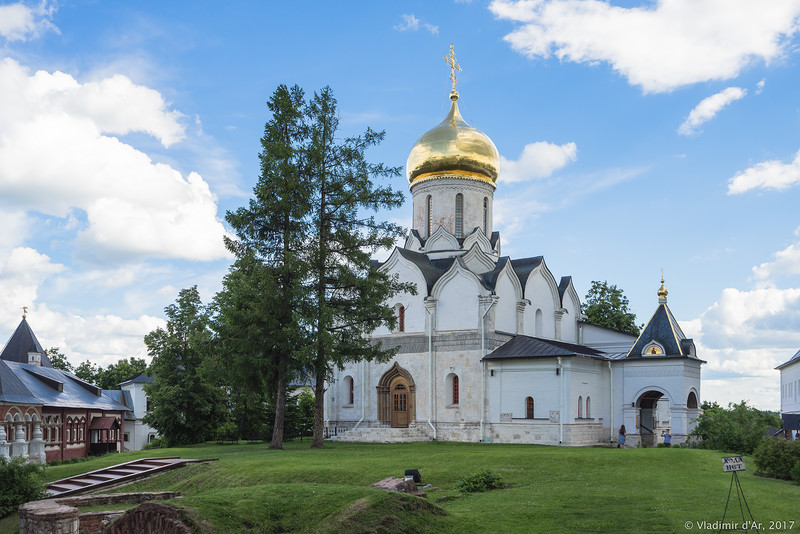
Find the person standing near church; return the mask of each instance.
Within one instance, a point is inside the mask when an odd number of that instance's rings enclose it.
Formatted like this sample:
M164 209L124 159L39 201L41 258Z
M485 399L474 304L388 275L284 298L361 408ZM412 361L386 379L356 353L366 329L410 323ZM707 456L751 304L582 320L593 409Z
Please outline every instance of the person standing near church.
M667 429L662 433L662 435L664 439L664 443L665 447L671 447L671 436L670 431L671 430Z
M626 431L624 423L619 429L618 448L624 447L625 446L626 436Z

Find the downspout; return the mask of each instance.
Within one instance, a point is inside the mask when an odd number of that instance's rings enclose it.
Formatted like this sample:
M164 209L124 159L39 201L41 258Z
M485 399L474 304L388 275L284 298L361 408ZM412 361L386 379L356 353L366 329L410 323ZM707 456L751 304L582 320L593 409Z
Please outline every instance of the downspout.
M610 375L610 443L613 443L614 431L615 426L614 423L614 412L615 408L614 403L613 373L611 362L612 361L607 361Z
M489 305L482 315L480 329L481 327L481 408L480 431L480 441L483 442L484 438L485 408L486 399L485 398L485 377L486 363L484 359L486 355L485 344L485 320L486 316L496 302L493 298Z
M357 429L358 427L363 421L365 417L366 403L366 390L365 374L366 361L362 359L361 366L361 374L362 394L361 398L362 410L361 418L358 421L353 428L353 430Z
M433 432L433 440L437 440L437 430L435 426L432 422L433 411L434 407L434 392L433 388L434 384L434 369L432 351L432 314L429 308L425 305L425 309L428 315L428 348L429 370L429 409L428 424Z
M559 444L563 444L563 429L564 407L564 372L562 364L562 357L557 358L560 377L560 385L559 389L560 403L560 413L559 417L560 435Z

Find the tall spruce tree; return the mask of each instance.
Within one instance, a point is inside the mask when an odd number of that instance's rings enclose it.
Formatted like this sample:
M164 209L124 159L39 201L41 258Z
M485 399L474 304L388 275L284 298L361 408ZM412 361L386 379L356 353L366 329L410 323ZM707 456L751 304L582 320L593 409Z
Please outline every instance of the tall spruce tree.
M251 355L262 362L246 369L253 374L268 366L269 382L274 389L275 417L270 448L282 448L287 388L295 352L302 344L300 323L294 313L301 308L306 266L301 257L305 244L309 206L304 145L308 135L303 112L305 103L303 90L297 86L280 85L267 103L272 118L266 123L261 143L260 161L261 173L248 206L227 213L226 219L236 233L238 239L225 239L226 246L239 258L236 278L228 278L228 291L236 291L234 285L269 286L272 292L270 302L259 310L253 309L246 320L253 336L269 337L271 343L267 347L253 339L255 351ZM267 385L253 378L252 387ZM257 320L253 314L259 312L269 316Z
M305 111L309 131L306 152L310 208L307 246L309 270L307 276L314 293L304 314L308 320L312 339L307 356L314 374L315 412L312 447L322 447L323 439L325 383L334 367L341 367L348 361L387 360L396 352L371 342L367 335L382 324L395 325L394 311L386 303L390 296L402 290L413 291L411 286L372 268L370 254L381 248L390 248L398 237L403 235L403 229L393 223L375 220L374 211L399 207L403 201L403 194L387 186L376 186L373 179L398 176L401 169L367 162L365 154L367 149L380 143L385 134L368 129L362 136L337 140L338 121L337 103L329 87L325 87L310 100Z
M164 308L168 319L165 330L160 327L146 335L144 340L152 360L148 370L155 380L143 386L153 407L144 417L145 423L157 429L169 446L201 442L208 438L213 428L221 421L224 403L222 390L215 386L208 374L207 360L212 346L207 311L201 300L196 286L180 291L176 303Z
M268 410L264 406L278 407L278 392L284 391L281 401L281 418L285 417L286 384L296 366L296 359L291 357L285 365L284 355L293 353L298 338L289 333L298 331L298 326L282 324L283 294L279 289L275 274L280 271L251 256L243 256L238 258L223 281L223 290L216 295L214 305L216 312L212 327L217 334L216 338L219 374L224 377L240 433L244 437L261 434ZM273 430L271 448L282 448L284 422L271 420L270 424L282 426Z

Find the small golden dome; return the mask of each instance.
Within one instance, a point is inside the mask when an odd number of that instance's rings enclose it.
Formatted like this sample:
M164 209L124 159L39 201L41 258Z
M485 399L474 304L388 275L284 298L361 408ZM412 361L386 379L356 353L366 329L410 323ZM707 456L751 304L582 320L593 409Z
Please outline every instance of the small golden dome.
M406 166L408 181L412 184L454 174L467 178L487 182L494 186L498 176L499 162L499 154L494 144L487 135L467 124L461 116L457 105L458 93L453 91L450 96L452 103L448 116L438 125L421 136L416 142L409 155Z
M664 280L662 277L661 282L661 286L658 291L657 294L660 300L661 299L666 299L668 292L664 285Z

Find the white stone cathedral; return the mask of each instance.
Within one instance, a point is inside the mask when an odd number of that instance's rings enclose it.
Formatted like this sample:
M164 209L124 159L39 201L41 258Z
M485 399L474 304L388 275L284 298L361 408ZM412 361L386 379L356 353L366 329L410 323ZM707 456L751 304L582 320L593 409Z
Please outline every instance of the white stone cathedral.
M493 197L498 176L499 153L489 137L466 123L459 113L453 68L452 105L444 121L418 138L407 160L407 174L413 199L412 229L403 247L397 247L380 269L416 286L417 294L399 293L391 301L398 318L396 330L376 329L371 338L387 347L400 347L396 357L387 363L359 362L337 371L326 392L326 428L332 439L377 442L430 440L577 445L616 443L619 427L625 424L629 445L658 443L664 430L671 429L673 444L685 441L698 411L702 359L698 359L692 339L687 339L667 306L667 291L661 283L656 311L639 337L587 323L570 276L556 280L541 256L513 259L501 255L499 233L493 230Z

